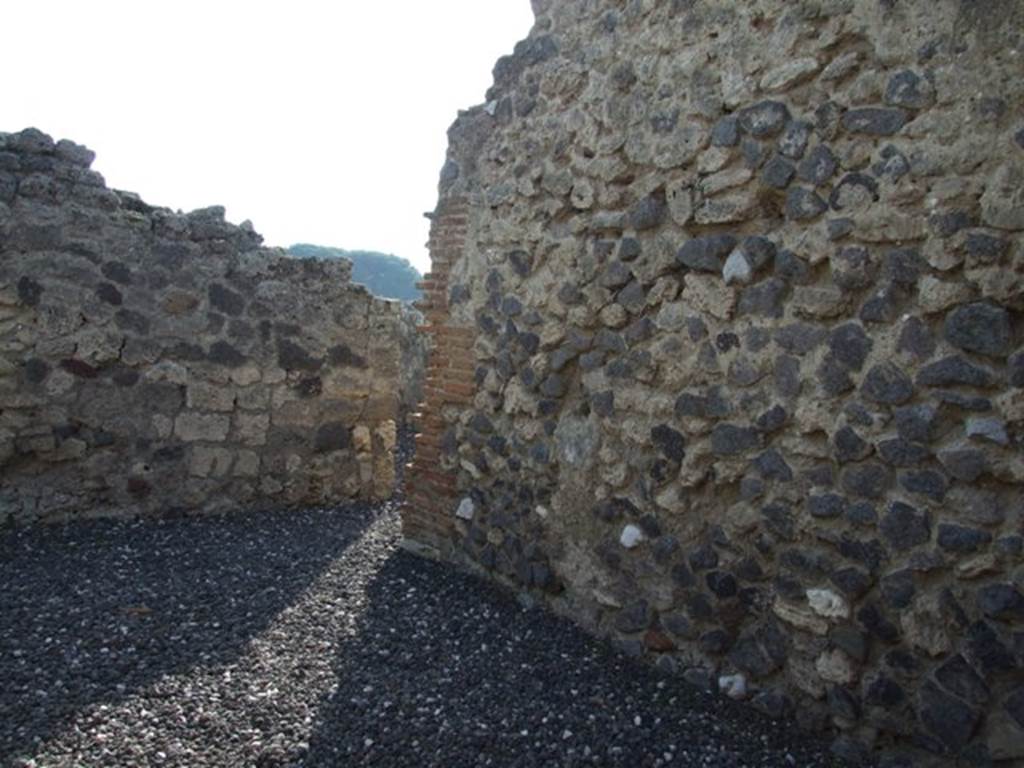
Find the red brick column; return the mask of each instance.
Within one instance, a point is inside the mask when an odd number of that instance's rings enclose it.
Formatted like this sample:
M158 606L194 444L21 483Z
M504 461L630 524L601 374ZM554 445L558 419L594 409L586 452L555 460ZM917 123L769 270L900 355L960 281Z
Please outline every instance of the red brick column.
M417 420L419 430L415 457L407 472L407 500L402 513L403 535L412 545L426 545L443 553L450 546L453 515L457 497L456 476L456 458L442 456L442 440L448 425L443 414L445 406L453 405L463 409L471 404L475 392L473 347L475 329L452 325L449 313L448 298L450 268L463 254L467 229L468 203L462 198L441 200L432 220L429 243L431 271L418 286L423 292L423 298L417 305L425 314L425 324L418 329L433 336L433 343L427 368L423 402Z

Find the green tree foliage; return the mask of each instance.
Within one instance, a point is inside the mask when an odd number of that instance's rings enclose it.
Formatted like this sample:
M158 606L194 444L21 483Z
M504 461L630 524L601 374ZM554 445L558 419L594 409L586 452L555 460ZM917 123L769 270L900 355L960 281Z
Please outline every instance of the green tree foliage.
M421 295L415 284L422 279L422 274L405 259L394 255L370 251L356 250L351 251L337 248L307 244L295 244L287 249L290 254L297 257L310 257L323 259L346 258L353 263L352 281L366 286L374 295L410 302L420 299Z

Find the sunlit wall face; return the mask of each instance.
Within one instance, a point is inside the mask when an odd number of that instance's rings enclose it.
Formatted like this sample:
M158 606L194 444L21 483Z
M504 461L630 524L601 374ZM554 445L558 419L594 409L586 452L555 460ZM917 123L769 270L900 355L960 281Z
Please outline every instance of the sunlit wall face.
M5 43L0 52L2 70L19 74L5 79L0 131L16 131L31 125L55 136L86 144L98 153L96 167L114 187L138 192L151 204L187 209L222 203L233 220L251 219L271 246L305 242L391 252L408 258L424 272L428 267L424 213L435 205L437 175L444 158L446 130L459 109L482 102L494 63L528 33L532 18L528 0L438 0L428 3L406 0L358 3L299 0L295 2L211 3L192 0L163 4L116 1L91 3L59 0L46 3L19 3L4 9Z

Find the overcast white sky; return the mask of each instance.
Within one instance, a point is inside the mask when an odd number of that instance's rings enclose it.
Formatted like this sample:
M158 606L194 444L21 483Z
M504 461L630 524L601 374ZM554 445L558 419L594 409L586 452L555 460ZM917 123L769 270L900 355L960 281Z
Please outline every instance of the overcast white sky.
M391 252L409 259L423 272L428 268L426 211L433 209L448 127L460 109L482 102L495 60L526 35L532 22L529 0L299 0L280 1L176 0L26 0L3 5L4 42L0 49L0 131L16 131L28 126L85 144L98 153L94 166L112 187L138 192L148 203L185 210L216 204L225 205L229 221L251 220L270 246L300 242Z

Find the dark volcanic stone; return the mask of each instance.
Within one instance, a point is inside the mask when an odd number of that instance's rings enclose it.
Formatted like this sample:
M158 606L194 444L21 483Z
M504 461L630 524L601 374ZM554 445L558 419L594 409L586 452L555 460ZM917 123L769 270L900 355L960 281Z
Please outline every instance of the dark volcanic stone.
M120 306L123 302L123 297L120 291L111 283L100 283L96 289L96 296L103 302L116 306Z
M623 287L633 279L633 275L628 266L621 261L615 260L608 264L600 278L600 282L603 287L615 290Z
M312 356L309 352L292 340L279 338L277 341L278 363L284 370L294 370L317 371L323 365L323 360Z
M594 394L591 398L590 403L593 410L598 416L607 417L611 415L614 411L614 392L609 390L604 392Z
M773 155L762 169L761 178L765 184L776 189L785 189L792 180L797 171L791 162L777 155Z
M688 557L689 564L692 569L697 572L714 568L719 564L719 558L717 552L710 544L705 544L693 550Z
M776 330L773 337L776 344L792 354L804 355L816 348L826 337L827 331L820 326L798 321L781 327Z
M872 499L882 498L891 484L892 477L889 469L883 465L875 462L868 462L863 464L850 466L844 470L841 481L844 491L852 495Z
M917 442L928 442L932 437L936 422L937 410L932 404L916 404L899 408L894 411L894 417L897 430L900 436L906 440Z
M926 263L917 250L912 248L901 248L891 250L885 253L882 259L883 275L892 282L909 288L915 285L926 267Z
M991 693L988 687L969 664L962 654L958 654L945 661L935 672L935 677L937 681L943 688L970 703L976 705L984 705L991 698Z
M245 305L245 299L239 294L218 283L212 283L208 289L208 297L211 306L229 316L238 316L244 311Z
M756 421L756 425L759 430L766 433L772 433L778 431L786 424L788 417L786 410L780 405L776 404L759 416Z
M901 686L893 680L883 675L879 675L868 684L865 693L865 702L870 706L879 706L885 708L892 708L899 704L906 698Z
M828 181L835 173L838 167L837 160L828 146L822 144L814 147L811 151L799 164L797 173L800 180L816 186L820 186Z
M783 313L783 302L787 289L786 283L778 278L772 277L743 289L737 308L737 316L781 317Z
M886 605L893 609L900 610L909 607L916 592L916 587L912 570L904 569L887 575L882 578L880 582L881 593Z
M987 676L991 676L1012 671L1017 668L1017 663L1012 652L1001 642L998 635L986 621L978 620L969 626L966 634L968 651L971 658L982 670Z
M1004 704L1004 708L1023 729L1024 727L1024 688L1020 688L1008 696Z
M793 472L781 454L777 451L773 449L769 449L756 457L752 462L761 475L764 480L777 480L781 482L790 482L793 478Z
M845 567L834 571L830 576L830 581L844 593L852 599L856 599L867 592L871 585L871 577L860 569L853 567Z
M918 374L916 380L918 385L934 387L964 385L978 387L991 387L994 382L994 375L990 370L974 365L959 355L953 355L939 360L922 368Z
M883 178L887 177L896 182L910 171L910 164L905 155L891 144L884 147L880 154L880 161L872 166L872 172L877 176Z
M148 335L150 328L150 320L144 315L133 310L121 309L115 314L114 319L116 324L121 330L130 331L139 335Z
M828 205L815 191L800 187L794 187L787 192L785 204L785 214L787 219L798 222L812 221L822 215L828 209Z
M946 475L936 470L926 469L922 470L911 470L900 474L900 486L910 493L921 495L939 502L944 498L949 486L949 481Z
M830 397L836 397L853 389L854 385L847 366L842 363L830 352L825 356L816 372L823 392Z
M841 290L849 292L862 290L868 288L874 283L877 266L872 260L868 250L859 246L849 246L843 248L837 253L832 262L832 275L833 281Z
M810 268L806 262L790 250L784 249L777 252L774 267L774 274L781 279L794 284L802 284L807 282L810 272Z
M699 639L699 645L704 652L713 655L721 655L728 651L732 643L732 638L730 634L724 630L720 629L714 629L703 634Z
M917 465L928 459L932 453L925 447L899 437L879 441L876 445L879 457L888 464L898 467L905 467Z
M729 405L723 398L719 389L710 387L703 395L686 392L678 397L675 406L676 416L681 418L686 416L710 419L727 417L730 411Z
M1007 621L1024 621L1024 596L1015 585L1008 583L996 583L978 589L977 597L978 607L987 617Z
M620 612L615 622L615 626L618 631L625 633L632 633L641 632L649 627L652 617L652 613L646 601L639 601L629 605Z
M969 483L973 482L991 469L986 455L982 451L968 447L954 446L938 452L938 458L944 469L956 479Z
M913 357L919 360L925 360L933 354L936 348L936 341L927 323L917 317L910 317L903 323L898 340L897 348L900 353Z
M50 373L51 367L47 362L39 358L31 358L24 363L23 369L25 380L32 384L38 384L44 381Z
M736 579L732 574L721 571L712 571L706 575L705 580L708 587L714 594L720 598L725 599L736 596L738 589L738 585Z
M829 688L827 695L827 701L830 713L834 716L851 722L860 719L861 707L858 698L844 686L834 685Z
M632 313L636 314L642 311L646 304L646 292L640 282L636 280L633 280L621 290L616 297L616 301L627 310Z
M317 429L314 440L314 450L319 453L345 449L351 446L351 433L348 427L342 422L324 423Z
M766 100L740 110L738 117L740 126L744 132L758 139L763 139L778 134L789 120L789 111L783 103L776 101Z
M852 624L841 624L832 628L829 637L833 644L852 658L862 663L866 660L868 653L868 638L865 633Z
M874 603L869 603L857 612L857 619L866 630L886 643L893 644L899 641L900 635L899 630Z
M858 501L849 505L846 509L845 518L855 525L866 526L864 527L876 525L878 517L877 512L874 507L868 502L862 501Z
M664 201L654 196L649 196L637 202L629 212L629 225L638 232L655 228L661 224L665 218L666 208Z
M938 526L937 542L940 547L948 551L962 554L974 552L983 546L991 542L992 536L987 532L944 522Z
M813 517L825 519L838 517L842 515L846 507L846 501L841 495L830 493L829 494L815 495L809 496L807 502L807 509Z
M783 692L773 689L760 691L751 701L751 705L773 720L779 720L787 716L793 709L792 700Z
M681 462L685 456L685 439L681 433L667 425L663 424L651 429L651 438L652 442L666 458L676 462Z
M694 270L717 273L721 272L725 258L736 245L736 238L730 235L714 235L694 238L685 243L676 254L676 261L681 265Z
M717 424L711 434L712 451L719 455L736 455L757 448L760 443L759 433L755 429L748 427L742 427L731 424Z
M1008 361L1009 373L1009 378L1011 386L1019 388L1024 388L1024 349L1010 356Z
M882 518L879 525L879 529L882 535L893 549L903 552L925 543L930 539L931 529L929 518L927 512L919 512L914 508L902 502L894 501L890 505L886 513Z
M904 107L915 110L925 109L934 103L934 89L916 73L910 70L903 70L892 75L887 84L884 97L886 104L897 107Z
M735 147L739 142L739 120L734 116L727 116L722 118L712 127L711 142L713 146L722 147Z
M945 337L949 343L966 351L994 357L1006 356L1010 352L1012 336L1009 316L1005 309L982 301L958 307L950 312L946 319L944 326Z
M862 133L877 136L884 136L896 134L908 121L908 114L900 108L884 108L868 107L866 108L852 109L843 114L841 122L844 129L853 133Z
M980 719L979 713L957 698L944 692L935 683L925 682L918 692L918 716L923 726L942 744L946 751L957 754L969 743L976 729Z
M869 370L862 385L861 389L866 397L876 402L892 405L899 405L910 399L913 395L913 384L909 376L893 363L887 362L876 365Z
M841 463L847 463L851 461L860 461L871 454L871 446L859 436L857 432L850 426L844 426L837 431L833 439L836 460Z
M861 370L873 343L859 323L849 322L834 328L829 335L828 340L829 347L836 359L853 370Z
M788 398L798 397L802 387L800 376L800 363L797 358L787 355L781 355L776 358L773 374L773 379L776 391L781 397Z
M31 278L24 276L18 280L17 287L18 299L26 306L37 306L44 290L40 284Z

